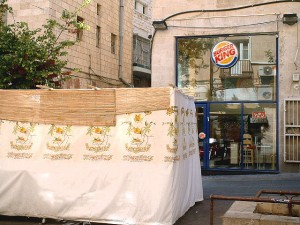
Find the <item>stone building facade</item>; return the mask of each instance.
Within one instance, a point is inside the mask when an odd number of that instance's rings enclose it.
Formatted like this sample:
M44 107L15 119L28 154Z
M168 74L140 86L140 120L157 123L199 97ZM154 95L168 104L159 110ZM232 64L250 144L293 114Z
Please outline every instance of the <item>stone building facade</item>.
M115 0L106 1L94 0L79 13L80 19L90 26L89 30L84 31L80 41L69 49L67 58L68 62L67 68L78 68L81 72L72 72L73 78L63 85L66 88L86 88L90 85L100 87L125 87L133 84L132 73L132 67L133 11L133 4L131 1ZM47 19L59 19L63 10L66 9L72 11L82 4L83 0L34 0L30 1L16 0L8 0L8 4L14 9L14 16L7 17L7 22L20 21L28 22L30 28L37 28L44 24ZM62 40L64 38L76 39L78 35L69 33L61 36ZM123 14L123 18L119 17Z
M172 0L153 0L152 19L164 27L157 29L153 38L152 61L152 87L174 85L187 94L194 97L198 112L199 150L203 168L212 171L265 172L300 172L300 118L299 75L300 57L298 52L299 48L299 23L300 1L245 1L205 0L201 1L191 0L176 1Z

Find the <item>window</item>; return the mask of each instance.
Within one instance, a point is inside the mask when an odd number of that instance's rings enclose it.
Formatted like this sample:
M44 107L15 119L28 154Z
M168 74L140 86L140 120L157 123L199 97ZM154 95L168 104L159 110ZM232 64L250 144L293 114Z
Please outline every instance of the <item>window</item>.
M81 41L83 36L83 30L77 30L77 40ZM77 23L83 23L84 21L85 20L81 17L77 16Z
M133 40L133 46L134 62L133 60L134 65L137 65L145 68L150 69L150 40L148 39L143 38L137 35L134 35Z
M147 7L145 6L143 6L143 14L147 14Z
M135 10L140 13L145 14L147 14L147 8L148 10L147 6L136 0L135 3Z
M300 142L300 113L299 115L300 109L300 101L299 97L294 99L285 99L284 116L284 158L285 162L287 162L300 163L300 148L299 150Z
M111 34L111 53L115 54L116 52L116 40L117 36L113 34Z
M276 55L277 49L276 44L278 40L276 34L254 34L250 35L210 36L188 37L181 37L177 38L177 86L185 93L194 97L198 101L276 101L277 75ZM211 52L213 48L224 40L233 44L238 51L238 57L236 63L227 67L226 64L232 58L226 50L215 51L215 55L220 63L224 62L225 66L217 66L211 58Z
M277 166L276 157L276 141L277 137L276 118L276 104L272 103L211 103L209 106L209 121L207 125L209 126L209 155L208 160L210 161L209 166L211 168L238 168L240 165L246 169L267 170L275 170ZM294 151L297 150L297 145L294 141L296 145L290 155L297 156Z
M238 49L240 58L242 60L246 60L250 59L249 42L250 38L248 37L244 38L246 39L234 40L230 41L235 44Z
M96 29L96 47L98 47L99 49L100 45L100 35L101 37L100 32L101 30L99 26L97 26Z
M101 5L99 4L97 4L97 15L100 15L101 11Z

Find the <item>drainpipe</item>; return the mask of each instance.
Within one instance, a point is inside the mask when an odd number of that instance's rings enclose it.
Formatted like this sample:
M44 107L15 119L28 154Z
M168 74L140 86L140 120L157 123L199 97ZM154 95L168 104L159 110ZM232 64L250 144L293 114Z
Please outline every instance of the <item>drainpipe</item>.
M124 1L122 0L120 0L120 4L119 19L119 59L118 76L119 80L128 87L132 87L132 85L127 82L123 79L123 75L122 71L123 67L123 44L124 26Z

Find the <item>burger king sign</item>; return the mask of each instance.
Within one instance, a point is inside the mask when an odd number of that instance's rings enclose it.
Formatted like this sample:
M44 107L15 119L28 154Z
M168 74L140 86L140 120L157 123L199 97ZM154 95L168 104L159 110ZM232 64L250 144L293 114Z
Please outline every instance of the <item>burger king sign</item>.
M236 46L231 42L227 41L223 41L218 43L213 47L211 54L211 58L215 65L221 68L229 68L235 65L238 59L238 50Z

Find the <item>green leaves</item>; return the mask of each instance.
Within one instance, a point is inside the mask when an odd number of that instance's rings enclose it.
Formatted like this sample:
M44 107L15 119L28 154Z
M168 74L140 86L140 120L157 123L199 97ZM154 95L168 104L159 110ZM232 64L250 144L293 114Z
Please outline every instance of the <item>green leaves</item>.
M6 0L0 0L0 89L35 89L37 85L45 85L57 88L61 86L61 82L69 78L70 73L63 70L68 62L60 57L68 55L67 48L76 44L76 40L61 40L60 37L63 32L67 32L71 29L86 29L89 27L82 22L77 22L77 13L91 1L85 0L74 12L64 11L62 15L63 21L61 24L55 20L48 20L41 28L30 30L27 23L23 22L16 23L9 25L5 25L1 18L1 13L12 13L11 8L6 5Z
M208 53L212 47L214 39L212 38L205 38L199 39L195 38L191 38L189 39L182 39L179 41L178 50L178 59L179 63L185 66L187 66L186 64L188 63L190 67L195 68L198 66L200 68L204 68L204 69L208 67L204 60L204 55Z

